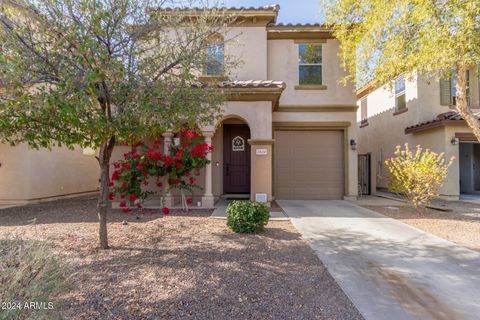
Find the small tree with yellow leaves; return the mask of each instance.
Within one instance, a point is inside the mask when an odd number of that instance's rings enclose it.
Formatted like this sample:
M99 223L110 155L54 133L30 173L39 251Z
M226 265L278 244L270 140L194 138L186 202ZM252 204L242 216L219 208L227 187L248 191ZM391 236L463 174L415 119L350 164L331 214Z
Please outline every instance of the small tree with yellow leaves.
M390 173L389 186L390 191L403 194L408 202L418 211L424 211L427 206L431 204L432 200L439 194L438 191L442 185L447 175L449 166L453 163L454 158L453 156L447 164L443 153L438 154L428 149L424 150L419 146L416 147L416 151L412 152L406 142L404 151L400 146L396 146L395 156L384 161Z

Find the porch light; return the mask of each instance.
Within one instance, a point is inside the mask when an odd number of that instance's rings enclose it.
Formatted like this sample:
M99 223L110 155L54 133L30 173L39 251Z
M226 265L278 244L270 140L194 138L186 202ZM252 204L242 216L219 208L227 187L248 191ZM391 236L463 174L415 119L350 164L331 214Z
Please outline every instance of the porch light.
M355 151L357 148L357 144L355 140L353 138L352 140L351 138L350 143L351 150Z
M451 141L450 141L453 146L454 144L454 146L458 144L458 138L454 137L452 137Z

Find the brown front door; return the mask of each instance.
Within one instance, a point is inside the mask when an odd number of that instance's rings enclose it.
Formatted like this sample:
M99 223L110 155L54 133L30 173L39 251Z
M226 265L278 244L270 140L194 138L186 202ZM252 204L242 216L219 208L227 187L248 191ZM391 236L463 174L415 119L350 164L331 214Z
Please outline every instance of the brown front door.
M250 194L250 147L247 141L250 137L250 131L247 125L241 124L223 124L224 136L224 176L224 194Z

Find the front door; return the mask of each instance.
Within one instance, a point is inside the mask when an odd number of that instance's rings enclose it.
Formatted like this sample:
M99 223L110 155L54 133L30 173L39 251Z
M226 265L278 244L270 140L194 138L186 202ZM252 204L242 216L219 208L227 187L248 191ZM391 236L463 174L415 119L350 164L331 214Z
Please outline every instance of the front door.
M250 148L247 141L250 137L250 131L248 126L243 124L223 124L224 136L224 172L223 177L225 194L250 194L250 165L251 161L250 156Z

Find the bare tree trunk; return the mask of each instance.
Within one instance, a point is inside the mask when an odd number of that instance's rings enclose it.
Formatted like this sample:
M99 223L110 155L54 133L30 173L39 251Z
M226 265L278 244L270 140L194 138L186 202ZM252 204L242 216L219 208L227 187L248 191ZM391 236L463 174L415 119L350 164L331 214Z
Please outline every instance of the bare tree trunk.
M478 141L480 141L480 126L479 122L475 117L468 105L467 92L467 68L464 66L459 66L457 70L457 74L456 93L457 94L456 103L457 110L472 130Z
M115 143L115 137L111 137L108 141L106 141L101 145L98 159L100 167L100 192L98 200L98 207L99 229L99 244L101 249L108 249L107 222L107 215L109 200L108 201L109 187L109 172L110 160Z

